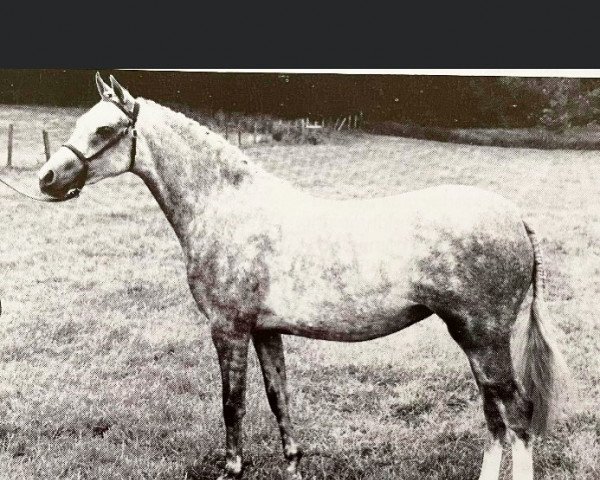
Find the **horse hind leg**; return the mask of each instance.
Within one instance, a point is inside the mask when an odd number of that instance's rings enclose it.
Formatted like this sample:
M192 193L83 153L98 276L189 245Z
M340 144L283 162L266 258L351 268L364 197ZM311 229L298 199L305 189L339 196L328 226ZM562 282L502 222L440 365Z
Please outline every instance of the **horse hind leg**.
M297 469L302 456L302 451L297 445L293 437L293 431L289 413L289 405L286 381L286 371L282 337L277 333L254 333L253 340L262 371L267 395L270 406L277 420L279 426L284 455L288 463L287 470L287 475L290 480L301 480L301 476Z
M503 449L501 439L491 434L490 435L485 448L479 480L497 480L499 477Z
M522 387L517 379L513 366L510 345L510 327L513 322L493 322L495 329L477 328L478 332L468 330L465 325L475 325L477 320L464 321L451 320L447 322L450 333L466 353L482 397L484 413L489 431L489 439L485 449L479 480L497 480L499 477L503 446L506 442L512 445L513 455L513 480L533 480L532 448L531 450L533 405L526 396Z
M484 411L491 439L485 451L480 480L496 480L499 475L500 463L503 443L512 443L513 455L513 479L518 480L533 480L533 473L531 443L531 422L533 410L531 402L525 396L517 381L512 365L509 344L466 351L483 399Z

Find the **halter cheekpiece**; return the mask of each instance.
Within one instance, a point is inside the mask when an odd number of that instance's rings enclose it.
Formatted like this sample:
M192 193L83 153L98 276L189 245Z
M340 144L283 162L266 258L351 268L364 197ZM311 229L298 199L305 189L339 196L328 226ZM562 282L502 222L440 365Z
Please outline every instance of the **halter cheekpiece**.
M105 144L98 150L92 154L87 156L80 150L74 146L68 143L61 145L75 154L78 159L84 164L87 172L88 163L93 160L115 144L130 131L132 140L130 155L130 163L127 171L132 171L135 164L135 160L137 148L137 135L136 124L139 111L139 103L136 101L132 112L127 111L121 104L107 98L103 100L111 103L121 110L129 119L128 125Z

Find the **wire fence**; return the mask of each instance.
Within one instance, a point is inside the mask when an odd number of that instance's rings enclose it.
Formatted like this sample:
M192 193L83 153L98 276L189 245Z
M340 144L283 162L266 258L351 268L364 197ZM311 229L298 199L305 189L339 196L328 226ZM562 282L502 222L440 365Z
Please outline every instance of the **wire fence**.
M242 148L265 144L312 144L327 143L336 132L361 129L363 124L363 112L337 117L303 118L290 120L276 119L264 116L249 116L241 114L219 112L207 114L190 111L184 111L187 115L221 134L230 142ZM6 150L3 163L0 156L0 166L21 169L36 168L49 158L54 148L64 143L68 138L78 116L84 112L79 108L68 109L45 107L0 106L0 142L5 139Z

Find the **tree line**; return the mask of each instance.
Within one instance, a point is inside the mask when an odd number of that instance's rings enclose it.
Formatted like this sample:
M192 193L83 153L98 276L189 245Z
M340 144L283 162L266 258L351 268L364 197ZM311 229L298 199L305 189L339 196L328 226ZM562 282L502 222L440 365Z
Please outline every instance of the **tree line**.
M543 126L558 130L597 122L600 114L600 79L401 75L234 73L123 71L101 71L106 77L111 72L134 94L174 106L178 105L213 113L218 111L271 115L284 118L326 118L362 112L366 122L394 121L423 126L450 127L498 127L502 128ZM10 104L40 104L62 106L89 106L98 100L91 70L0 70L0 102Z

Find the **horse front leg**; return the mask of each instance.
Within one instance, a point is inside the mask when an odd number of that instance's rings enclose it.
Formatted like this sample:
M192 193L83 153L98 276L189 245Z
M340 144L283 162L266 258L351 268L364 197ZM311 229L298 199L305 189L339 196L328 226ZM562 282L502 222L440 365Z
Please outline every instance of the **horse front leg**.
M298 467L302 454L293 437L293 431L289 413L289 406L286 379L285 359L281 334L275 333L253 333L253 340L262 371L267 395L270 406L278 422L283 448L284 455L288 463L287 470L289 480L301 480L301 476L298 471Z
M226 432L226 459L225 472L218 480L241 478L243 468L242 451L242 419L245 413L245 400L247 361L249 338L249 333L245 331L240 331L234 327L226 328L221 326L212 328L212 338L218 354L222 378L223 396L223 413Z

